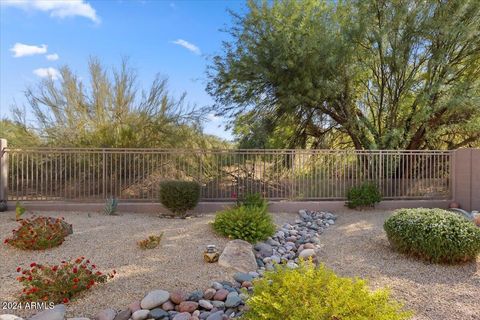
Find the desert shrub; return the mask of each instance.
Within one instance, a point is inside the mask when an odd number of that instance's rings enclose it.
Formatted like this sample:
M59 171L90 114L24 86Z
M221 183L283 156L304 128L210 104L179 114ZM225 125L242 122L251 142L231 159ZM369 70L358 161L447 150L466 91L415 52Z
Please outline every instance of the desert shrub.
M373 207L374 205L382 200L380 193L377 186L372 183L364 183L359 186L350 188L347 193L347 200L346 205L350 208L365 207L370 206L368 207Z
M315 267L311 261L300 262L299 267L295 269L285 268L278 268L274 271L266 272L264 277L254 282L253 292L246 302L248 310L242 319L251 320L283 319L296 320L326 320L339 319L343 320L356 319L395 320L407 319L411 318L411 312L402 310L402 304L392 301L387 290L370 291L364 280L339 277L334 272L329 270L322 265Z
M166 207L173 213L181 217L185 217L187 210L193 209L198 203L200 196L200 186L198 183L191 181L177 181L174 180L170 181L162 181L160 184L160 202Z
M145 250L146 249L153 249L157 247L160 243L161 240L163 236L163 233L161 233L161 234L157 236L155 235L151 235L147 238L139 241L137 243L140 248Z
M61 218L45 217L41 216L39 217L33 217L30 219L24 219L19 221L20 227L17 229L12 230L13 236L14 237L5 239L5 243L24 250L42 250L58 246L63 243L66 236L72 232L72 227Z
M113 278L116 271L108 274L104 274L96 269L96 266L82 256L75 260L69 261L63 261L57 265L45 265L32 263L29 268L23 269L19 266L17 270L21 275L16 279L22 284L23 288L20 298L21 301L47 301L57 303L67 303L79 293L89 289L96 284L106 282L109 278Z
M417 209L402 209L396 210L394 214L385 221L384 226L388 239L393 248L400 252L410 254L434 262L440 262L451 263L467 261L474 259L480 252L480 229L475 226L472 222L460 216L441 209L428 209L421 208Z
M217 214L214 221L213 226L214 230L218 233L233 239L241 239L253 243L267 238L275 233L275 226L271 216L266 209L266 205L259 207L251 207L243 206L231 208Z
M19 221L26 210L25 207L24 208L18 200L16 203L15 213L16 215L16 220Z
M106 200L106 201L104 209L104 214L107 215L114 215L118 214L116 212L118 204L118 203L117 199L113 198L110 198Z
M243 198L238 200L237 203L237 207L243 206L250 207L260 207L267 208L268 206L268 202L264 199L260 193L247 193Z

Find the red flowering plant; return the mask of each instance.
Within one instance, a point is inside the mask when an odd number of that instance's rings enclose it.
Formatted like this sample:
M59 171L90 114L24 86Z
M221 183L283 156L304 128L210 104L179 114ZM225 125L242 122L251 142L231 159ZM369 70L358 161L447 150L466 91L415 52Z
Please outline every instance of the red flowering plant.
M114 269L111 273L105 274L97 270L94 264L84 257L80 257L70 261L63 261L58 265L45 265L32 263L29 268L23 269L18 266L17 271L21 275L16 279L24 286L20 298L21 301L45 301L57 303L67 303L79 293L89 289L99 283L104 283L109 279L114 277L116 273Z
M20 225L17 229L12 230L13 236L12 238L8 238L4 240L5 243L25 250L40 250L58 246L63 243L66 236L71 233L71 225L65 222L63 218L56 218L39 216L41 217L33 217L30 219L23 219L19 221Z

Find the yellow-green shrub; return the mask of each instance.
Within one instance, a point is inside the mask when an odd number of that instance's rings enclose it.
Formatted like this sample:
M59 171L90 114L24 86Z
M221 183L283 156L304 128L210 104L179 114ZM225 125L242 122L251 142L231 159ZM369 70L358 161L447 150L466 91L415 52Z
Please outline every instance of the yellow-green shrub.
M253 293L246 303L249 309L242 319L251 320L269 320L274 319L297 320L358 320L362 319L393 320L410 319L411 312L403 310L401 304L392 300L389 296L389 292L385 289L374 291L369 290L364 280L338 277L334 272L322 266L316 267L309 261L300 264L299 268L295 269L283 268L277 268L276 271L267 272L262 279L255 281Z
M216 215L213 225L214 230L218 233L233 239L241 239L253 243L266 239L274 234L275 228L272 217L267 211L267 204L265 203L261 206L248 206L242 205L238 207L228 209L221 212Z

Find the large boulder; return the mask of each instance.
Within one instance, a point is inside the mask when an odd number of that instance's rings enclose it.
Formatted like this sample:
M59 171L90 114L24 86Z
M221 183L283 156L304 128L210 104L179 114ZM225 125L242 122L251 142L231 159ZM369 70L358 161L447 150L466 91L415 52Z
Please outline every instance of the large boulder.
M219 265L227 268L231 268L235 270L240 272L244 272L255 271L257 268L257 263L253 252L253 248L251 244L247 242L242 240L237 239L228 242L225 248L219 258L218 263Z

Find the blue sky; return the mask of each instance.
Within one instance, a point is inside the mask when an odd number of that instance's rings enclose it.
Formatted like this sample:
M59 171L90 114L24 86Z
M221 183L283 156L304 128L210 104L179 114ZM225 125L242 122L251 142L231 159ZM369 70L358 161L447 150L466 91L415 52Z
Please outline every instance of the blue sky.
M20 104L24 103L23 92L26 86L35 84L42 77L50 75L55 76L58 67L67 64L82 77L88 79L86 65L89 55L98 56L106 65L117 66L124 56L128 56L132 66L137 68L141 85L147 87L157 73L168 76L171 90L178 97L183 91L187 92L187 100L200 106L212 104L212 98L205 92L206 76L206 68L212 56L221 52L221 41L228 39L228 34L218 31L231 23L231 18L226 9L232 9L237 12L245 11L245 1L183 1L105 0L101 1L85 0L0 0L0 116L9 114L9 106L15 101ZM232 136L223 129L224 120L210 116L210 121L205 124L205 131L228 139Z

